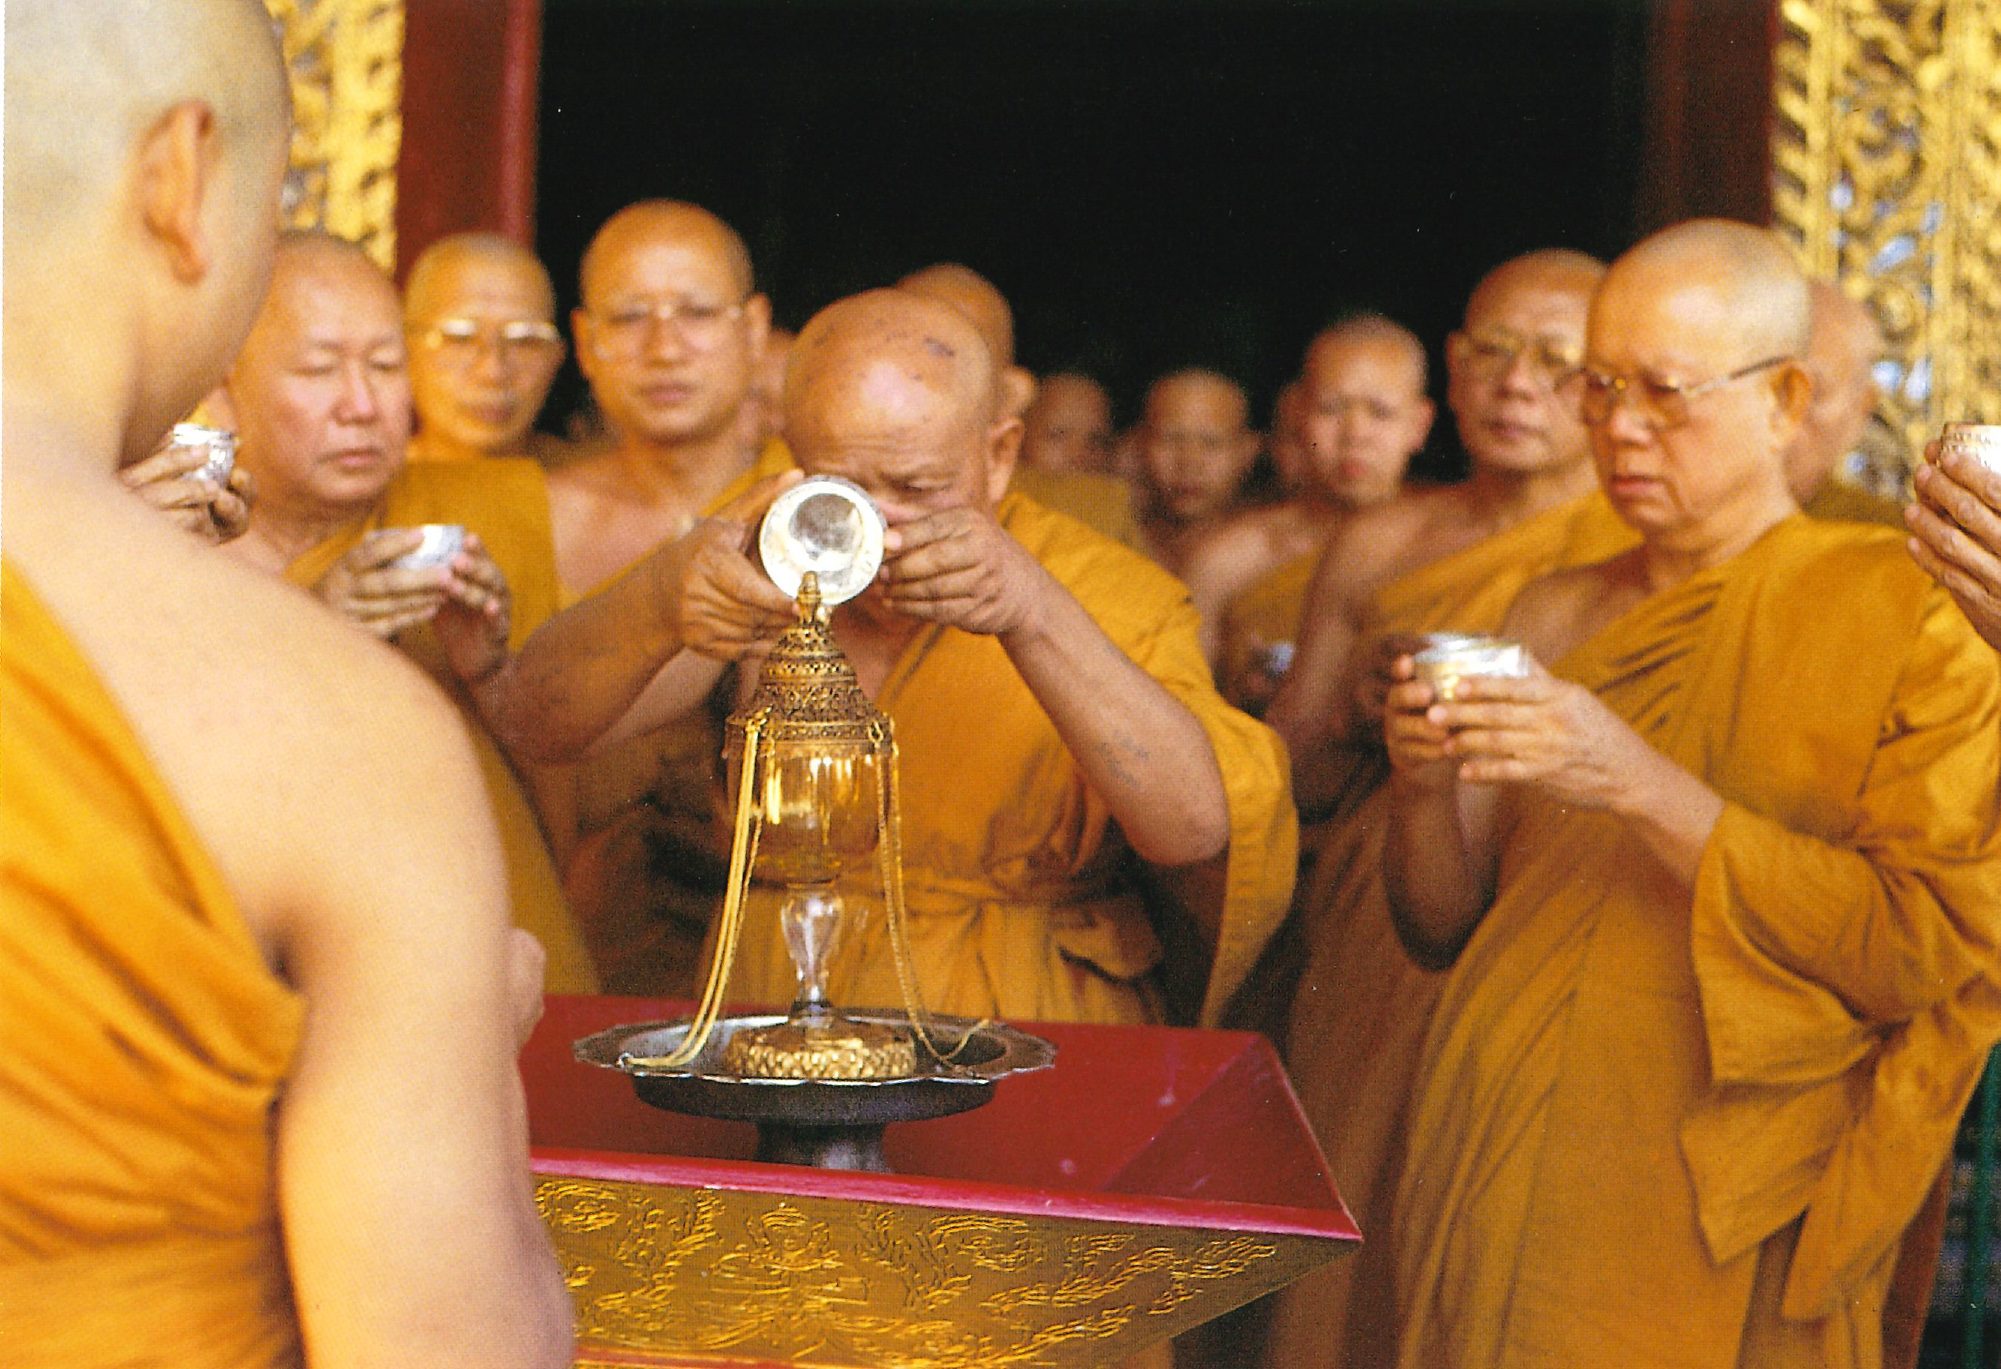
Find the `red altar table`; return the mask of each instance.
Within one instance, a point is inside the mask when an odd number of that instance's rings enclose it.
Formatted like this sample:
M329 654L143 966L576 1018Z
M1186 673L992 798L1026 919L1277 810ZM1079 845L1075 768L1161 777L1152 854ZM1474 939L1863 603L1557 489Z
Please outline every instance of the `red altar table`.
M1028 1024L1059 1047L1053 1070L1001 1080L988 1106L949 1118L891 1126L885 1146L894 1176L754 1163L754 1127L662 1112L639 1101L625 1076L573 1060L571 1041L610 1026L686 1016L685 1005L654 1000L555 996L524 1055L538 1204L551 1230L577 1305L580 1366L760 1364L957 1368L1113 1364L1274 1289L1333 1258L1358 1237L1270 1046L1254 1033Z

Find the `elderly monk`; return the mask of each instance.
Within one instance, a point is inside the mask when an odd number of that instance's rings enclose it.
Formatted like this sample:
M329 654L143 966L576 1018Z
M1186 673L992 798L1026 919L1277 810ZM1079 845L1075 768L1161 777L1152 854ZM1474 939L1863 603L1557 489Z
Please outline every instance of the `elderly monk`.
M1394 911L1414 955L1451 970L1421 1057L1395 1230L1402 1365L1876 1366L1882 1353L1881 1312L1899 1238L1949 1153L1957 1118L2001 1029L2001 847L1995 828L2001 671L1944 594L1913 570L1888 532L1799 517L1782 466L1809 392L1795 358L1807 343L1808 287L1778 238L1743 225L1699 220L1649 238L1614 264L1591 305L1583 403L1607 497L1642 539L1632 552L1531 583L1510 611L1505 629L1548 663L1521 679L1463 679L1445 700L1400 661L1385 732L1394 771L1384 865Z
M1880 392L1872 370L1886 349L1882 332L1869 308L1832 283L1813 282L1810 340L1801 362L1812 385L1812 396L1798 436L1786 453L1787 478L1795 499L1810 516L1904 526L1900 505L1849 484L1836 473L1845 458L1857 449L1869 427Z
M1473 471L1464 484L1410 494L1355 515L1332 539L1310 599L1299 658L1267 717L1295 749L1295 796L1307 805L1308 770L1320 781L1317 812L1341 803L1315 844L1316 856L1301 886L1277 994L1303 959L1287 1030L1289 1070L1345 1200L1370 1236L1390 1232L1411 1078L1440 978L1413 965L1397 940L1382 886L1380 856L1388 796L1379 789L1386 772L1380 745L1382 644L1435 630L1494 631L1520 588L1545 570L1596 561L1632 544L1633 535L1597 493L1578 400L1587 306L1605 267L1583 254L1550 249L1514 259L1489 272L1469 297L1462 327L1447 340L1448 401ZM1372 1238L1354 1256L1313 1274L1280 1296L1275 1361L1291 1365L1381 1365L1395 1362L1391 1245Z
M120 487L116 469L140 461L221 375L256 311L269 268L289 131L285 74L265 9L251 0L137 6L113 0L11 0L6 9L4 414L6 551L0 609L0 1137L0 1359L19 1367L360 1365L553 1366L569 1363L569 1303L526 1184L524 1108L513 1055L535 1011L533 947L507 929L500 853L472 759L447 706L408 664L280 586L188 538Z
M1149 388L1136 438L1143 475L1141 521L1147 554L1169 571L1182 576L1193 547L1230 515L1258 446L1258 436L1248 428L1248 403L1241 387L1228 378L1207 369L1189 368L1159 377Z
M282 240L265 305L212 404L241 434L240 460L255 474L262 496L250 531L228 549L247 563L286 577L422 665L461 707L502 830L515 923L541 940L549 955L548 982L556 992L589 992L596 982L561 895L543 832L514 771L479 722L481 682L558 607L541 469L525 459L405 465L410 403L400 312L394 286L357 245L327 235L295 232ZM458 524L470 532L466 547L449 564L405 569L397 561L418 548L425 523Z
M412 267L405 286L404 319L417 430L409 446L409 459L455 461L487 457L550 456L555 439L539 439L532 430L565 352L554 319L554 293L546 270L534 253L498 234L468 233L446 237L425 250Z
M865 688L895 723L901 751L906 885L918 974L930 1006L952 1012L1063 1020L1146 1021L1161 1017L1162 936L1205 935L1215 966L1206 976L1196 954L1179 967L1211 1019L1274 924L1289 893L1296 832L1275 737L1216 696L1195 642L1195 624L1179 586L1133 554L1006 490L1020 425L997 414L999 377L979 334L959 312L900 290L870 292L830 307L800 334L788 379L786 435L806 472L844 476L870 492L892 524L884 573L870 591L836 611L833 628ZM757 504L707 522L606 591L546 625L509 672L522 732L552 746L591 745L612 722L633 727L684 647L723 659L758 648L789 619L789 604L743 555ZM777 932L776 890L758 889L731 992L747 1000L790 1001L796 985ZM876 890L862 884L851 897L876 911L833 980L844 1002L900 1002ZM1142 861L1221 895L1213 904L1192 898L1194 926L1151 920L1134 881Z
M1187 556L1183 573L1202 619L1205 649L1213 659L1220 650L1226 605L1264 578L1289 566L1302 595L1310 567L1347 514L1391 499L1400 489L1409 462L1428 439L1434 408L1427 396L1424 346L1406 329L1381 315L1361 314L1340 322L1318 334L1307 350L1302 378L1309 479L1295 498L1241 514L1200 539Z

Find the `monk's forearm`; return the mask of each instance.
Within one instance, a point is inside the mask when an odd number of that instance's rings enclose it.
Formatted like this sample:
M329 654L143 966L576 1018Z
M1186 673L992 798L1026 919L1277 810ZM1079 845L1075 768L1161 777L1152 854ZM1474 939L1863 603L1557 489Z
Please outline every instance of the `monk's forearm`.
M1227 848L1230 828L1227 798L1213 747L1195 715L1116 646L1076 600L1056 586L1029 623L1003 634L1000 640L1019 673L1049 717L1090 784L1107 805L1134 850L1149 863L1174 867L1208 859Z
M1492 902L1491 875L1475 855L1459 784L1442 785L1395 772L1389 782L1390 811L1383 853L1383 877L1393 923L1411 958L1427 968L1440 969L1450 966Z
M474 692L481 711L490 728L510 750L539 762L560 762L582 757L623 718L661 670L684 646L671 613L662 611L654 558L649 558L602 592L575 605L545 622L510 662Z
M1649 751L1651 759L1630 769L1625 783L1609 804L1611 811L1625 819L1663 866L1685 885L1693 889L1704 852L1724 810L1724 800L1700 780L1664 756Z

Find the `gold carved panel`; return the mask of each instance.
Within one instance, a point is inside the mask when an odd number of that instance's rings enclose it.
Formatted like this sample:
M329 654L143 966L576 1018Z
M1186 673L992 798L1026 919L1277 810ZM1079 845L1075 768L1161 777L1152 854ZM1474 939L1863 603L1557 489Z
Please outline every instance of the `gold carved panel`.
M1773 148L1775 223L1797 242L1809 273L1833 280L1873 307L1887 334L1890 353L1878 371L1884 393L1877 415L1898 440L1850 476L1886 492L1903 492L1911 457L1945 420L2001 421L2001 171L2001 0L1780 0L1775 69Z
M580 1364L674 1363L718 1357L815 1365L918 1369L1112 1364L1278 1286L1328 1259L1333 1243L1306 1238L913 1207L876 1202L543 1176L537 1180L537 1204L552 1233L576 1306Z
M362 244L385 271L395 268L396 173L401 143L401 88L404 0L264 0L280 31L292 86L295 122L285 200L286 223L294 227L319 227Z

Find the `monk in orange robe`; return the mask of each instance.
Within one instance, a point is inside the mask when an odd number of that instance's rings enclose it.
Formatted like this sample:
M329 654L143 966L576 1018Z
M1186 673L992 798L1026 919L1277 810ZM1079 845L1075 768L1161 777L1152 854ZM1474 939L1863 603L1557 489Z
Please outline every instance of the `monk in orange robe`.
M1208 681L1187 602L1169 577L1075 523L1004 495L1020 424L1006 414L986 344L962 314L898 290L855 297L828 310L796 342L787 395L787 437L806 472L844 475L872 493L892 524L885 576L834 616L834 630L863 683L903 728L904 850L915 952L929 1005L944 1011L1120 1021L1158 1020L1165 978L1186 986L1187 1013L1212 1018L1278 919L1290 889L1296 832L1274 737L1221 702ZM718 658L756 649L792 618L789 604L743 555L755 505L706 525L543 628L511 669L527 735L574 740L629 714L685 646ZM762 889L742 945L733 995L789 1002L794 976L777 943L775 898ZM837 990L894 1004L893 973L872 929L835 973ZM1153 921L1136 894L1137 861L1180 877L1188 916ZM1163 966L1162 935L1199 939L1204 951ZM874 898L864 877L849 892L861 903Z
M547 501L540 466L523 458L405 464L409 393L401 324L393 286L356 246L324 235L297 235L282 244L270 295L242 353L211 403L242 435L240 459L256 476L261 499L249 530L227 552L311 590L343 613L395 642L450 693L463 715L505 843L516 923L541 941L548 956L548 986L555 992L593 992L596 979L563 899L544 831L513 767L480 722L479 681L559 607ZM423 524L456 524L473 538L451 565L409 569L395 562L417 548ZM563 789L551 784L552 805L563 802ZM322 365L334 379L314 384ZM557 832L566 815L551 807Z
M190 1369L401 1363L543 1369L569 1363L569 1301L525 1182L526 1123L514 1054L539 1002L533 943L506 928L499 846L453 714L408 665L272 580L220 556L130 495L118 479L220 378L255 311L268 274L290 128L285 75L266 11L251 0L193 0L167 8L90 0L18 0L6 12L4 425L6 557L0 568L0 1255L0 1359L19 1369L155 1364Z
M1615 263L1590 308L1584 403L1600 477L1616 510L1642 537L1635 551L1531 583L1505 625L1551 668L1458 682L1447 700L1400 662L1385 732L1394 771L1383 869L1400 931L1416 957L1450 970L1420 1061L1395 1231L1401 1365L1878 1366L1882 1308L1900 1237L1932 1185L2001 1021L2001 844L1996 831L2001 670L1945 597L1905 562L1894 536L1800 517L1780 461L1806 403L1807 288L1783 243L1747 225L1697 220L1648 239Z

